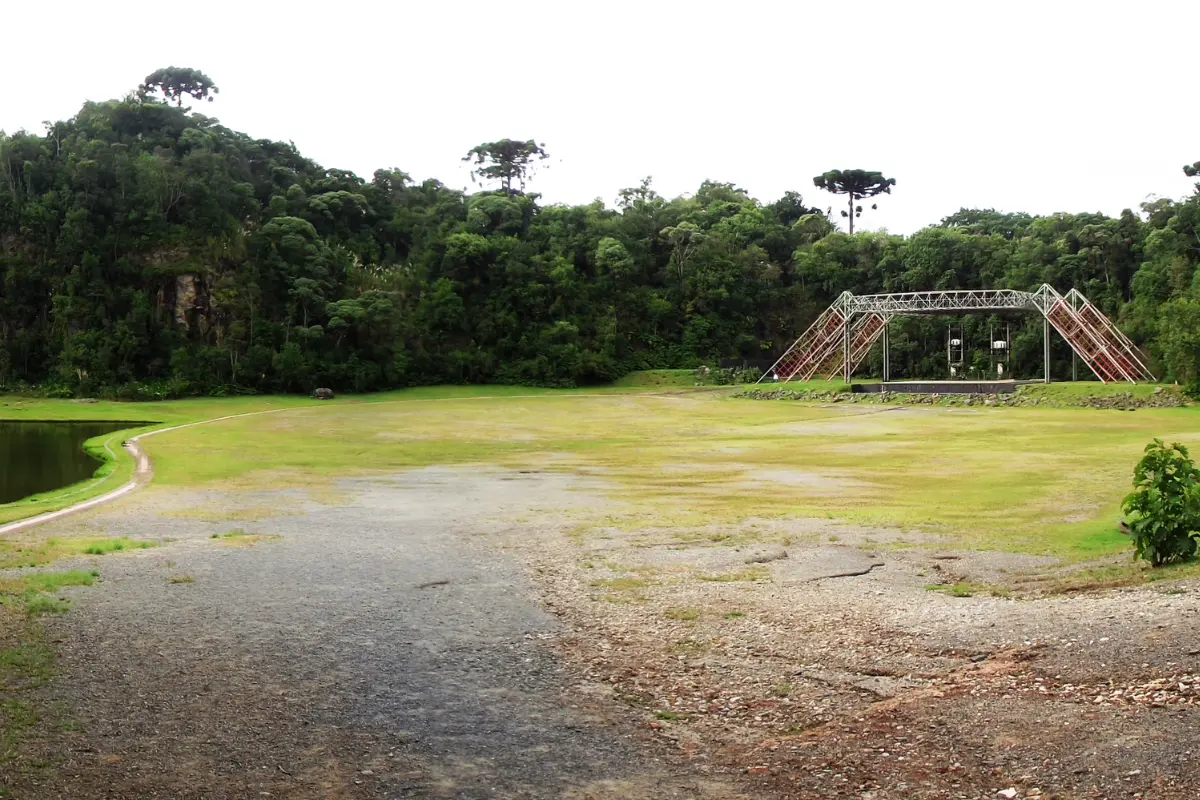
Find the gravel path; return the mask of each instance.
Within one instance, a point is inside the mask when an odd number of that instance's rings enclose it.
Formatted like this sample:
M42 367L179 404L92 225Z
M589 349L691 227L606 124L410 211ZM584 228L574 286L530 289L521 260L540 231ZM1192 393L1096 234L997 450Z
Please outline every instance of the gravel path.
M61 677L41 690L41 707L73 725L31 745L25 765L55 758L56 769L24 769L12 795L21 798L596 798L837 798L881 800L1074 797L1191 800L1200 781L1200 596L1188 583L1036 600L949 596L927 590L928 583L1046 568L1027 556L870 548L889 533L817 520L747 521L743 529L711 532L578 527L597 512L597 487L565 475L465 468L419 470L389 479L347 481L322 506L300 492L180 494L155 486L108 508L55 523L54 535L116 535L173 540L153 549L59 565L100 569L102 583L70 591L78 607L47 625L61 652ZM238 529L251 536L212 539Z
M60 678L43 690L43 706L65 708L73 721L64 759L52 773L27 771L13 792L22 798L456 797L732 797L726 785L679 774L622 727L609 721L611 689L573 679L550 648L558 623L540 607L521 568L476 535L494 524L484 521L561 506L567 496L562 479L546 476L458 475L448 470L425 470L387 482L345 484L347 503L317 506L298 494L174 496L154 488L107 509L59 523L61 536L82 533L175 538L160 548L55 566L97 567L103 579L97 587L72 591L76 609L47 626L61 649ZM190 506L218 512L266 505L279 509L279 515L253 522L203 522L159 513ZM46 741L44 755L63 756L63 738ZM263 537L210 538L238 528Z

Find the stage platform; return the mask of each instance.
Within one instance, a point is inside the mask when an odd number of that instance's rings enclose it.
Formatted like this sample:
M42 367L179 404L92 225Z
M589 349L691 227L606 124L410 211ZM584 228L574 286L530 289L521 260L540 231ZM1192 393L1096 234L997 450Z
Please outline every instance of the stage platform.
M1014 392L1019 386L1043 382L1034 380L980 381L958 380L954 381L896 381L854 384L852 389L856 393L872 393L887 392L925 394L1002 394Z

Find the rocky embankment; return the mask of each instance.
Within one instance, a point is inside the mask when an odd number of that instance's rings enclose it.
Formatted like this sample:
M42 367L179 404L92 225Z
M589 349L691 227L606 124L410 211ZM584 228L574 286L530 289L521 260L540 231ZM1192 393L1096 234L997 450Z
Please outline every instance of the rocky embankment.
M1157 387L1150 393L1128 391L1112 393L1100 393L1056 392L1039 385L1018 388L1015 392L1004 394L979 393L921 394L891 392L861 393L815 389L751 388L738 393L739 397L761 400L787 400L834 403L966 406L1048 407L1077 407L1122 410L1133 410L1141 408L1172 408L1190 405L1192 401L1176 387Z

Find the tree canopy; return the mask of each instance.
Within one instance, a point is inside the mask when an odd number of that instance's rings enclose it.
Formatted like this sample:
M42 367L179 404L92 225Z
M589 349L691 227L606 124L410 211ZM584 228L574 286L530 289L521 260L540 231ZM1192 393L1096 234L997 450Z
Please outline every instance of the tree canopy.
M86 103L75 116L36 133L0 134L0 390L31 388L61 396L102 394L130 398L249 392L308 391L318 386L360 392L427 383L494 382L565 386L609 381L631 370L736 362L768 364L840 293L993 287L1077 286L1148 352L1166 379L1200 383L1200 193L1179 201L1161 199L1113 217L1092 213L1041 216L966 208L911 236L838 232L824 213L795 191L762 203L734 184L708 180L687 197L663 198L648 179L620 191L613 204L545 205L522 189L546 148L531 141L479 144L471 157L492 185L468 194L389 166L366 177L316 164L291 145L236 132L178 102L191 83L176 83L168 102L130 98ZM893 323L891 372L897 377L937 377L944 371L944 321L913 318ZM1013 368L1031 375L1041 369L1040 322L1014 319ZM1052 355L1055 375L1069 375L1071 352L1056 338ZM965 320L967 341L985 342L991 318Z
M530 177L538 162L543 161L549 157L543 145L537 143L533 140L520 141L509 139L503 139L498 141L480 144L467 153L462 161L471 162L476 166L472 171L472 177L484 182L498 179L504 192L510 195L514 193L514 181L520 190L524 189L527 178Z
M815 187L837 194L848 194L848 210L840 213L848 221L850 234L854 234L854 220L861 216L863 209L857 200L876 196L883 193L890 193L897 180L893 178L886 178L879 172L857 170L832 170L814 178ZM873 204L872 209L878 207Z
M140 99L144 100L155 94L161 94L167 101L173 101L177 107L181 107L184 97L191 97L196 100L205 100L212 102L219 89L207 75L197 69L172 67L159 69L147 76L138 88L137 95Z

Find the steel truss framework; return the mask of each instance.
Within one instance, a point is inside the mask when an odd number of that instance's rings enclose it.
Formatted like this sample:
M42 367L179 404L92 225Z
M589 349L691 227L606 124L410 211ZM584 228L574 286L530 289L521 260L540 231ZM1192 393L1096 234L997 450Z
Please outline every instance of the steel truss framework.
M895 316L930 315L1016 311L1039 313L1043 318L1044 381L1049 382L1049 331L1052 326L1102 382L1155 380L1138 349L1110 320L1074 288L1064 296L1046 283L1032 293L1007 289L961 290L865 295L843 294L808 328L760 379L786 382L794 380L807 381L820 374L832 379L840 374L847 383L877 340L882 339L884 350L883 379L888 381L888 324Z

